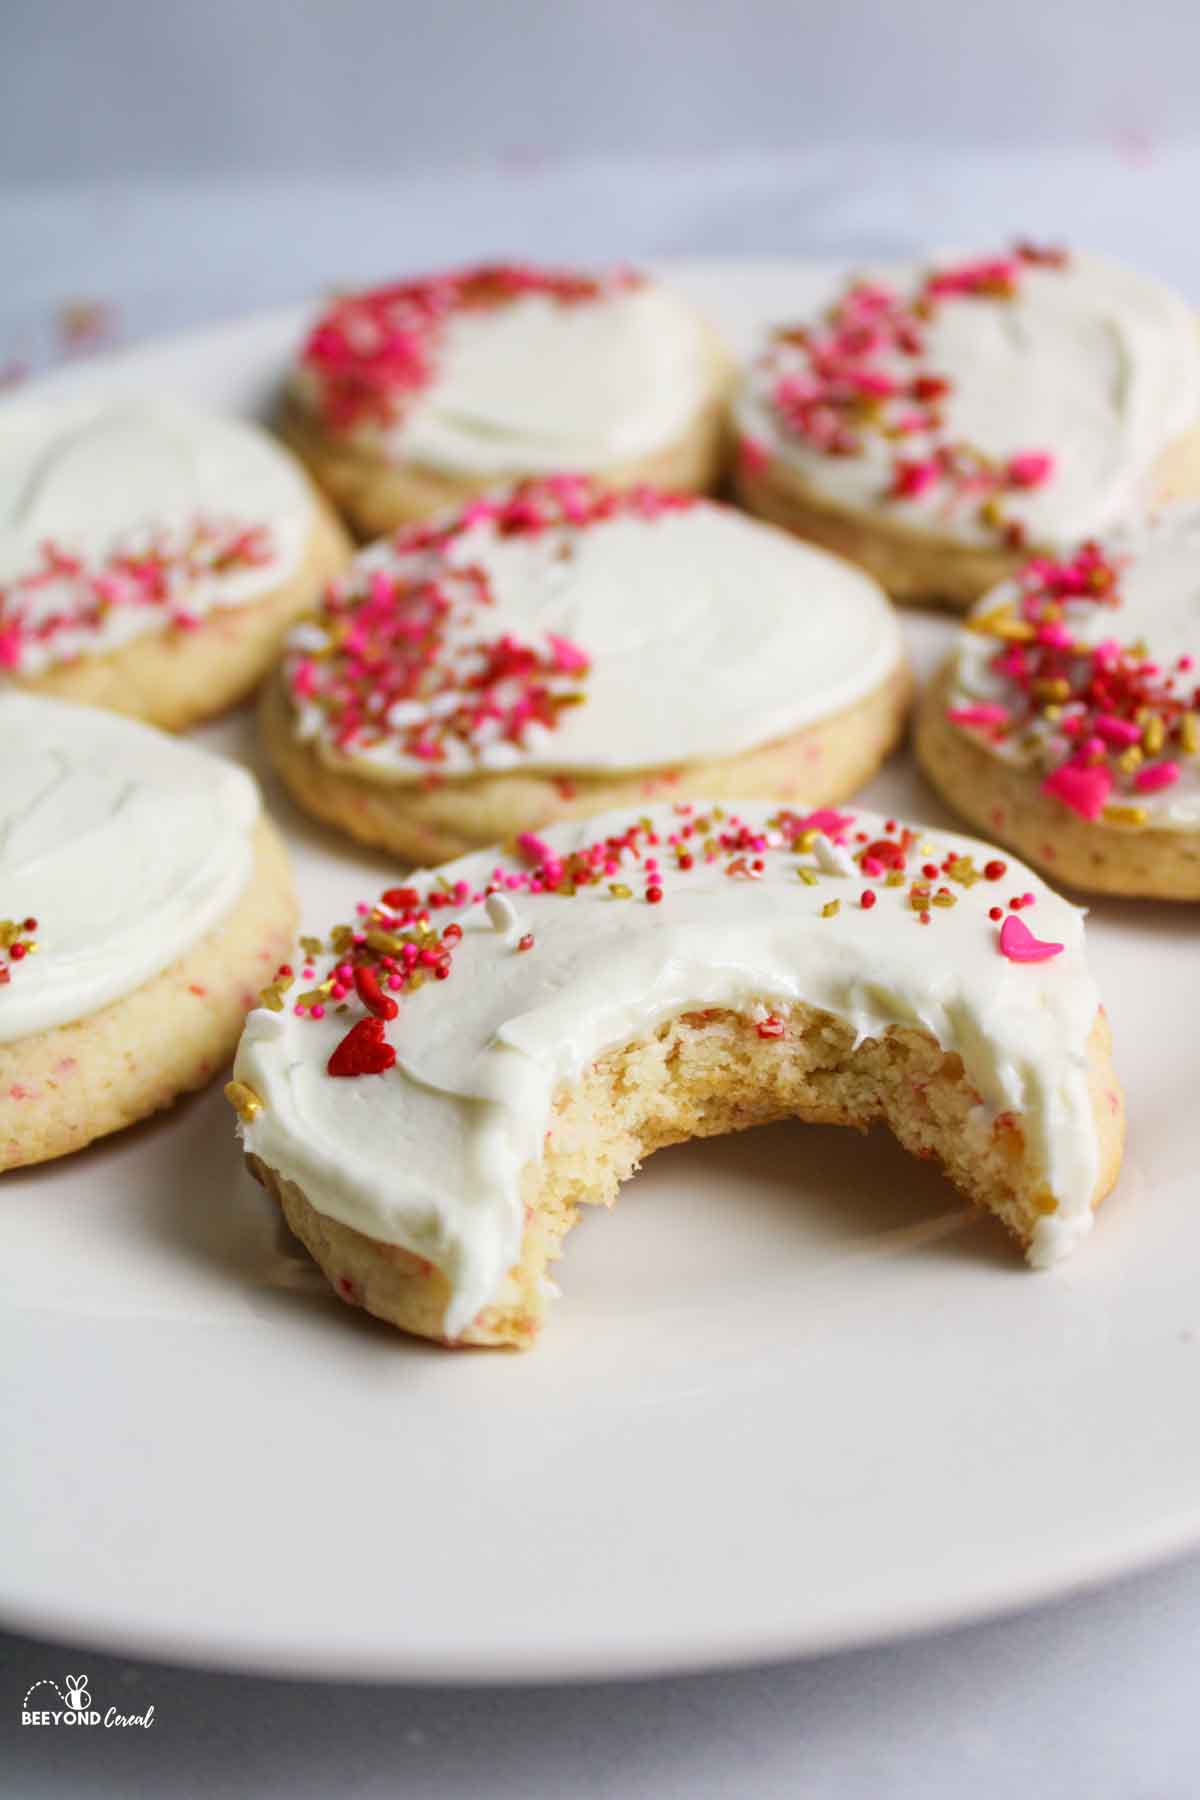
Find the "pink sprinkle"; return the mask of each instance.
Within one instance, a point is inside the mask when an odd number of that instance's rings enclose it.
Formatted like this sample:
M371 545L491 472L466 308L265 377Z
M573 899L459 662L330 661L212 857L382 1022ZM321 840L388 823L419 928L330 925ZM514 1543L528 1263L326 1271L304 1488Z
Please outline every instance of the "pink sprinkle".
M585 652L569 640L549 631L547 637L559 669L566 673L579 674L587 672L590 666L589 659Z
M892 496L900 498L914 498L919 496L938 481L940 471L937 463L932 458L921 461L898 458L893 467Z
M1112 715L1105 714L1095 718L1095 733L1109 744L1124 748L1139 742L1141 735L1140 728L1135 724Z
M946 715L952 723L963 726L986 726L1004 724L1009 716L1009 709L1000 703L978 703L949 709Z
M769 465L769 453L760 441L750 436L742 436L738 446L738 460L743 471L750 475L761 474Z
M1045 483L1053 473L1054 459L1051 454L1044 452L1024 452L1011 458L1008 465L1008 478L1011 485L1028 489L1037 487Z
M519 834L516 841L520 851L527 861L539 864L545 863L552 859L554 853L549 845L533 833L528 831Z
M1137 790L1145 793L1159 791L1173 785L1180 778L1181 768L1177 762L1167 761L1139 771L1134 779L1134 785Z
M1004 920L999 933L999 946L1002 954L1012 961L1021 963L1045 961L1062 952L1064 945L1040 940L1034 936L1025 923L1014 914L1009 914Z
M1073 764L1065 764L1048 775L1042 783L1042 788L1085 819L1095 820L1102 812L1113 786L1113 775L1105 765L1083 767Z

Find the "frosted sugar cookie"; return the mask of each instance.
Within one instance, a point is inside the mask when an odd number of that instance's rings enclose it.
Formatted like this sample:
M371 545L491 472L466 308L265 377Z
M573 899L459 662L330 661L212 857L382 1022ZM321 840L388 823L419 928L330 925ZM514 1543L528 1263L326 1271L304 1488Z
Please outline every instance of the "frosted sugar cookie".
M911 686L895 617L883 593L861 571L723 506L658 490L599 491L580 478L556 477L473 502L448 519L409 528L365 551L327 592L320 614L291 633L279 675L263 694L263 723L269 752L300 804L340 828L414 862L431 862L570 816L658 797L743 795L810 803L837 800L861 786L898 738Z
M664 1145L787 1117L862 1126L882 1119L910 1152L939 1159L962 1192L997 1215L1040 1267L1064 1255L1091 1229L1093 1209L1114 1182L1122 1151L1122 1101L1110 1061L1108 1028L1084 956L1083 915L1021 866L977 842L863 813L680 805L559 826L512 857L483 852L361 900L323 942L304 940L305 967L271 985L247 1020L230 1089L250 1163L342 1297L409 1331L457 1344L528 1344L537 1332L550 1291L545 1274L583 1203L607 1203L648 1154Z
M103 711L12 693L0 695L0 763L6 774L0 801L0 892L7 917L0 919L0 1170L61 1156L140 1119L214 1076L229 1057L263 977L278 967L292 940L297 915L285 851L261 811L257 789L247 773L215 755Z
M1008 254L896 268L853 277L821 316L776 328L744 377L737 405L739 495L751 510L862 563L897 599L968 606L1038 549L1058 549L1116 526L1153 497L1200 493L1200 345L1194 317L1184 301L1154 280L1089 256L1022 246Z
M313 604L322 586L350 554L342 529L291 456L254 425L170 404L135 399L109 404L28 397L0 405L0 690L11 685L117 711L172 730L216 714L250 693L270 665L285 627Z
M565 469L594 475L612 486L644 481L693 490L709 489L721 470L731 365L711 329L668 289L627 270L598 275L517 265L495 265L449 272L337 298L319 317L302 347L281 414L281 430L361 536L370 537L453 506L490 486Z
M971 615L944 669L923 697L917 741L921 761L936 786L957 810L1066 883L1096 892L1200 900L1200 505L1179 503L1101 543L1089 542L1061 560L1033 558L1018 577L993 591Z

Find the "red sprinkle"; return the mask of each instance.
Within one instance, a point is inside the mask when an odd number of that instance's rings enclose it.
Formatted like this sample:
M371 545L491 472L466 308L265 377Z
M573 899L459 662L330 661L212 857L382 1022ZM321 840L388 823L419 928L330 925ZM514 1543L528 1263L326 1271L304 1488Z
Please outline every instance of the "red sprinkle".
M398 1006L396 1001L383 993L373 969L365 965L359 965L354 969L353 978L355 988L361 1001L377 1019L390 1020L397 1016Z
M357 1022L332 1052L327 1065L328 1074L335 1077L357 1077L362 1075L383 1073L396 1063L396 1050L385 1038L383 1020L369 1016Z

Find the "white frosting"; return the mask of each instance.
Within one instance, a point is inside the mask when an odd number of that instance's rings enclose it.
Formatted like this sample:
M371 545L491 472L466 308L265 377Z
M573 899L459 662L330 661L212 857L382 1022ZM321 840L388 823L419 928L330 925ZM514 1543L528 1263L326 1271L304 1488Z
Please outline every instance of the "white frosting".
M860 1041L898 1025L921 1027L962 1058L987 1126L999 1110L1021 1114L1030 1152L1059 1201L1057 1217L1038 1232L1032 1258L1048 1261L1089 1230L1099 1154L1088 1088L1087 1043L1099 1000L1084 959L1083 915L1012 858L1003 881L952 887L958 901L919 924L905 889L879 884L873 910L857 905L865 877L823 872L810 887L796 877L797 864L819 868L813 852L768 852L760 880L727 875L730 856L678 873L670 849L659 848L665 894L661 904L611 898L606 881L564 895L522 891L434 914L438 926L455 917L464 929L449 978L405 994L386 1032L398 1058L387 1073L340 1080L326 1074L327 1059L361 1011L356 1002L319 1020L260 1009L249 1014L235 1069L265 1103L244 1132L247 1147L301 1187L318 1210L379 1240L404 1246L442 1268L454 1288L446 1330L459 1333L494 1294L517 1255L522 1232L521 1173L541 1157L556 1090L579 1079L594 1059L687 1009L802 1000L851 1023ZM1020 916L1037 935L1066 947L1049 961L1016 964L1000 952L988 905L1029 889L1038 897ZM560 855L630 827L624 812L556 828L544 835ZM450 864L440 873L479 892L492 875L494 851ZM973 853L979 867L993 852L972 840L937 832L918 842L917 854ZM670 807L648 813L663 839L684 822ZM859 812L851 829L882 835L882 819ZM772 809L753 805L740 816L762 831ZM643 877L630 857L626 878L640 896ZM842 902L836 917L821 916L834 897ZM424 893L431 877L410 878Z
M0 1042L11 1042L87 1016L155 977L227 916L250 879L253 858L251 836L260 809L257 788L247 773L207 751L107 712L14 693L0 696L0 764L6 775L0 794L0 893L5 916L37 918L37 953L12 966L10 982L0 987Z
M313 524L312 496L289 454L251 423L161 402L64 402L19 398L0 405L0 634L6 623L5 587L37 571L47 542L79 559L88 575L98 574L113 554L138 554L156 545L177 554L201 519L213 524L264 528L269 553L252 567L204 572L172 589L172 606L113 601L100 621L66 626L45 642L24 642L19 672L35 675L56 661L115 650L140 635L163 628L182 602L191 617L256 600L288 580L302 558ZM58 613L77 616L90 599L81 584L65 577L9 597L31 628Z
M903 380L924 369L949 377L953 387L945 403L943 441L962 441L1001 461L1026 452L1049 452L1054 458L1053 477L1037 488L1004 495L1004 515L1023 523L1031 542L1055 547L1104 531L1135 513L1146 494L1147 479L1162 450L1200 420L1200 344L1194 315L1182 299L1155 280L1093 257L1074 255L1065 269L1027 267L1014 299L947 298L924 329L926 353L914 361L897 354L882 364ZM995 541L969 503L947 513L943 492L933 487L917 497L885 501L894 453L920 459L931 443L919 434L896 443L867 432L862 456L828 457L785 429L768 402L774 380L800 359L781 345L754 363L746 375L737 408L740 429L834 501L853 510L886 510L907 526L972 541ZM867 272L905 296L913 294L927 266L904 265Z
M1192 658L1192 672L1177 677L1181 694L1200 687L1200 503L1178 503L1104 541L1104 552L1119 568L1116 606L1077 601L1064 604L1063 621L1075 642L1092 646L1111 639L1125 646L1143 643L1150 658L1169 673L1180 657ZM1136 805L1145 810L1147 826L1200 828L1200 755L1182 755L1169 747L1165 753L1178 763L1181 777L1171 787L1149 792L1137 790L1132 778L1117 770L1112 802ZM1001 647L996 639L964 628L956 637L948 702L949 707L1014 702L1014 686L990 666ZM1038 722L1030 728L1037 747L1025 746L1026 732L998 741L979 731L969 731L973 741L1005 761L1051 767L1064 759L1071 745L1051 725ZM973 610L980 616L1019 601L1019 584L1010 581L995 589Z
M594 471L648 455L682 438L713 390L713 353L708 330L682 299L650 282L566 304L544 294L529 294L495 306L454 311L440 330L431 383L405 402L400 418L386 426L361 423L351 435L395 462L413 462L449 473L504 476L561 470ZM297 389L312 405L317 391L312 378L302 370Z
M650 519L625 514L580 527L550 527L534 535L505 536L485 519L433 551L403 551L384 541L365 552L339 586L347 592L366 592L377 569L411 580L435 577L457 602L460 590L445 576L472 568L485 570L494 598L490 607L471 607L468 583L449 629L445 655L467 678L480 659L461 656L464 644L511 635L544 649L551 633L574 644L591 659L586 676L564 676L560 685L583 698L560 714L552 731L534 724L520 746L505 739L471 745L452 739L442 771L453 773L513 767L578 772L631 770L722 758L768 743L828 716L873 692L900 664L904 650L895 614L877 584L848 564L727 508L703 502ZM350 745L354 767L397 779L420 779L431 766L408 753L395 728L375 742ZM339 760L322 707L312 700L298 702L297 732L319 743L328 760ZM294 661L327 648L326 629L317 621L293 633ZM396 726L410 727L446 704L442 694L433 703L406 703Z

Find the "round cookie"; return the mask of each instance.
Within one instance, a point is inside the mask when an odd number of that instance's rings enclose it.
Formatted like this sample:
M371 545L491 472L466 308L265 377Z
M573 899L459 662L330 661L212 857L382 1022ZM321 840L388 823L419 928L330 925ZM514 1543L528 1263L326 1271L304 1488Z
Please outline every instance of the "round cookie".
M166 403L135 399L106 403L19 398L0 406L0 683L126 714L166 729L179 730L227 709L253 691L271 665L286 627L313 605L322 587L351 554L343 529L292 457L254 424Z
M1194 318L1183 300L1154 280L1097 259L1025 245L1003 255L888 269L851 278L821 316L775 329L743 378L736 406L738 495L749 510L861 563L897 600L965 607L1012 574L1034 549L1054 550L1115 527L1153 498L1200 493L1200 344Z
M668 1144L787 1117L860 1126L882 1119L914 1154L938 1159L965 1194L997 1215L1040 1267L1066 1255L1091 1229L1094 1208L1115 1180L1122 1151L1123 1101L1111 1066L1108 1028L1084 957L1083 916L1015 861L1004 865L986 845L871 814L661 806L558 827L516 859L482 852L357 903L320 948L309 939L296 986L279 980L247 1020L230 1087L249 1161L341 1296L410 1332L457 1344L529 1344L553 1290L546 1274L582 1204L607 1204L648 1153Z
M757 796L806 805L837 800L859 788L897 741L911 689L898 623L882 592L858 570L716 503L655 490L601 491L580 478L559 476L476 501L449 519L410 528L366 550L325 596L321 613L292 632L279 674L264 691L262 717L268 752L301 805L356 837L418 864L435 861L563 819L661 798Z
M1200 898L1200 505L1180 502L1099 544L1091 541L1061 560L1039 558L979 603L943 669L922 698L917 735L918 756L934 785L959 812L1064 882L1092 892L1182 900Z
M105 712L25 695L0 695L0 755L7 777L0 801L0 891L15 917L0 920L0 1170L60 1157L145 1116L212 1078L231 1055L263 977L277 967L292 942L297 913L286 852L261 810L257 787L244 771L207 752Z
M628 270L596 275L518 265L494 265L431 276L337 298L320 315L303 346L283 400L279 429L363 539L455 507L492 486L564 470L591 474L613 487L645 482L692 491L710 490L723 467L732 365L712 330L677 295Z

